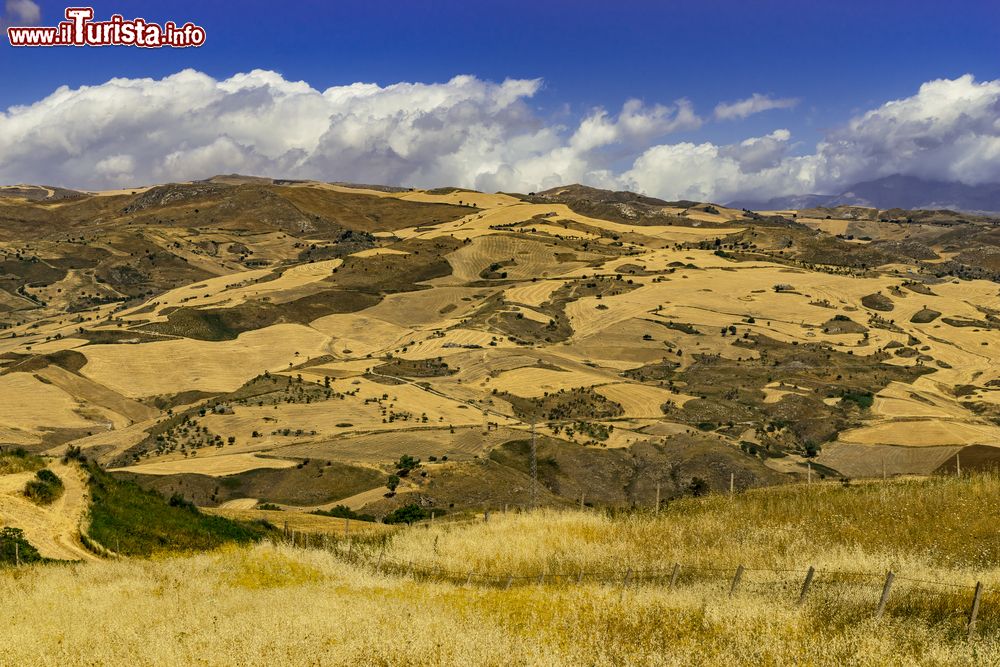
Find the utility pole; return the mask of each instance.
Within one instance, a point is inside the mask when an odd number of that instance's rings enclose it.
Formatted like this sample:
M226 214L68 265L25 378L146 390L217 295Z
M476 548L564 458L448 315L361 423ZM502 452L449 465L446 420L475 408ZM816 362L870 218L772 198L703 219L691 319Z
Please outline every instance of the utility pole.
M531 422L531 454L530 469L532 481L531 484L531 504L533 510L537 505L537 449L536 440L535 421Z

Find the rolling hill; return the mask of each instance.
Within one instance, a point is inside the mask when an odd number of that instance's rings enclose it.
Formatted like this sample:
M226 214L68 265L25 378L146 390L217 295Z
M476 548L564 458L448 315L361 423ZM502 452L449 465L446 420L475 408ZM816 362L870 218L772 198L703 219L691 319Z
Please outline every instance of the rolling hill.
M0 192L0 448L58 456L74 446L120 479L224 513L265 505L292 515L344 506L379 518L410 505L442 515L531 506L648 506L704 488L723 492L818 478L927 474L959 466L990 469L1000 458L1000 371L993 362L1000 339L1000 237L991 218L950 212L837 206L756 211L570 186L529 194L490 194L452 188L423 190L232 176L99 193L20 185Z

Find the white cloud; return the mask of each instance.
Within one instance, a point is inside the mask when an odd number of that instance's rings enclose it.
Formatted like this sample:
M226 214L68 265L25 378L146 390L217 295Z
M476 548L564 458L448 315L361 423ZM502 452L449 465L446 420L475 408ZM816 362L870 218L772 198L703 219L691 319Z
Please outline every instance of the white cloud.
M810 190L813 182L810 157L778 157L786 151L789 134L784 130L779 130L768 136L750 139L735 145L721 146L710 143L684 143L654 146L643 153L620 179L620 186L671 199L683 199L723 202L752 193L799 192Z
M790 194L836 192L857 182L897 174L974 184L1000 181L1000 80L978 82L969 74L956 79L928 81L911 97L895 100L853 118L843 126L828 133L811 154L790 156L790 134L783 130L732 145L700 144L657 145L646 150L621 177L622 185L662 196L723 201L734 199L761 199Z
M0 27L12 26L34 26L40 24L41 14L39 5L31 0L6 0L4 4L4 13L0 17Z
M429 186L445 184L522 190L580 180L602 180L609 164L624 157L630 160L645 147L669 132L697 127L701 122L687 101L649 107L631 99L616 115L597 108L572 129L545 123L525 102L541 88L540 80L509 80L496 84L461 75L443 83L402 83L382 87L364 82L320 91L303 82L288 81L275 72L257 70L220 81L191 69L161 79L114 79L100 85L71 89L63 87L32 105L11 108L0 116L0 181L50 183L93 188L197 178L234 171L282 176Z
M534 191L576 181L600 187L635 189L659 197L722 201L814 192L835 192L855 182L895 174L977 183L1000 181L1000 81L977 82L972 76L926 82L912 97L891 101L847 121L805 154L786 128L726 145L709 142L663 143L669 133L699 128L704 121L684 98L671 105L647 105L629 99L617 113L595 108L576 123L562 125L541 116L529 104L542 82L530 79L494 83L463 75L442 83L353 84L320 91L272 72L257 70L218 80L192 69L160 79L118 79L79 89L61 87L42 100L0 113L0 182L34 182L92 189L201 178L217 173L237 172L288 177L424 186L454 185L487 190Z
M742 119L754 114L774 109L786 109L795 107L800 101L796 98L773 98L767 95L754 93L751 97L731 103L720 103L715 107L714 114L715 118L721 120Z

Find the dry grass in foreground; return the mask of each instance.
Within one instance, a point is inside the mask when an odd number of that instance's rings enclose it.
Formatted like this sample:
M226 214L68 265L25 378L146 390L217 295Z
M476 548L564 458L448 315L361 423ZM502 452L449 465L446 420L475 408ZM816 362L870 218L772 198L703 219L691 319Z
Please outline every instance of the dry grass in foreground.
M36 566L0 574L1 655L8 664L472 665L855 664L997 664L1000 660L1000 600L997 595L996 530L988 524L1000 496L1000 477L981 476L968 479L935 479L843 488L836 485L764 490L737 497L677 502L658 516L555 513L496 516L488 524L408 529L388 539L385 557L490 573L573 566L597 572L683 563L726 566L743 561L749 568L793 569L787 576L751 571L737 594L729 598L726 577L689 578L671 591L666 584L623 587L620 583L546 584L495 588L431 582L373 572L371 565L349 564L331 552L270 546L236 547L189 557L59 566ZM965 639L964 616L972 590L900 581L881 621L872 617L880 586L877 577L891 566L903 576L932 578L963 585L980 579L987 587L976 637ZM811 563L821 572L804 606L794 605L801 573ZM875 583L821 576L832 568L872 572ZM355 546L377 554L379 541L368 538Z
M1000 475L980 474L969 477L936 477L843 485L837 482L780 486L748 491L733 498L719 494L673 501L656 516L648 511L625 513L540 511L530 514L493 514L487 524L450 527L442 521L433 529L405 531L389 543L386 558L433 566L472 569L479 573L526 575L539 573L599 569L619 571L669 567L676 561L689 566L730 569L742 564L749 568L772 568L864 571L877 574L889 570L972 585L979 579L1000 585L1000 532L995 521L1000 514Z

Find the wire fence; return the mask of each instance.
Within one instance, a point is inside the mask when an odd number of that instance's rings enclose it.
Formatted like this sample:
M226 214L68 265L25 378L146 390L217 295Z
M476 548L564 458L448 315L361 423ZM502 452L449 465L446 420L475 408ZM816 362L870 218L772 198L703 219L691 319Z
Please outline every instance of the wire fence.
M861 604L870 604L872 616L880 618L892 601L916 593L940 598L939 603L952 606L942 610L950 616L962 615L965 632L970 639L975 633L984 595L990 592L993 603L1000 602L1000 589L984 587L982 583L971 581L964 583L907 576L891 571L884 573L809 567L797 568L746 567L742 564L721 566L675 562L663 567L586 568L507 572L462 570L431 562L387 558L385 536L359 540L357 548L354 538L286 531L274 542L296 547L323 549L350 564L379 574L407 578L416 581L446 583L461 587L506 590L516 587L601 585L625 589L647 587L675 590L698 585L717 589L718 593L732 597L745 592L786 595L789 604L802 605L814 595L835 591L839 594L849 591Z

